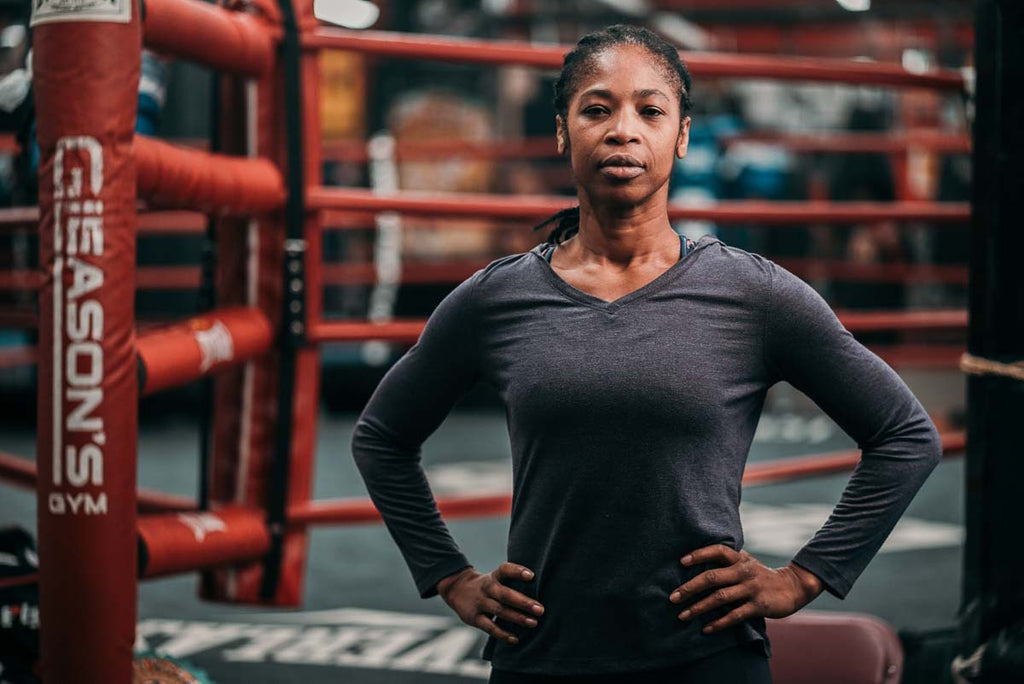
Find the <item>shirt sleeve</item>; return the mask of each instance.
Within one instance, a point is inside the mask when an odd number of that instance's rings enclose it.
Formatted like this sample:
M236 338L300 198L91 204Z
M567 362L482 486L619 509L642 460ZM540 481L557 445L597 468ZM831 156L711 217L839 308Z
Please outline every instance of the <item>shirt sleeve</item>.
M432 312L419 339L385 374L356 422L351 443L352 454L373 502L404 557L422 598L436 596L436 584L441 579L471 565L458 548L441 517L421 464L421 445L441 424L456 401L472 387L478 378L478 347L473 320L473 290L479 271L454 289Z
M943 454L936 427L909 388L889 366L853 338L826 303L809 285L776 264L768 261L770 285L765 327L765 360L773 381L785 380L810 397L857 443L863 453L838 502L825 524L793 558L793 562L819 576L829 592L842 600L881 546Z

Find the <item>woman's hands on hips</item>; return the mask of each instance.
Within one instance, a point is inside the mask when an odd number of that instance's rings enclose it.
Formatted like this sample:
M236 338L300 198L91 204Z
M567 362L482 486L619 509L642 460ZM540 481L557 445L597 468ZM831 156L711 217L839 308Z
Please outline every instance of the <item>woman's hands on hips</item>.
M510 622L533 628L538 624L535 616L543 615L544 608L535 600L504 585L501 580L512 579L532 580L535 574L529 569L517 564L506 562L490 573L483 575L471 567L443 579L437 585L438 592L464 623L478 628L496 638L512 644L518 643L518 638L497 626L492 618L499 617Z
M710 569L698 575L676 589L669 595L672 603L683 603L708 590L715 589L710 595L695 603L679 614L679 620L686 620L711 609L728 604L735 605L730 612L705 626L702 632L711 633L754 617L782 618L793 614L820 594L823 589L822 581L814 574L792 563L782 568L768 568L746 551L737 551L720 543L695 550L681 559L682 564L688 566L705 562L721 562L724 567Z

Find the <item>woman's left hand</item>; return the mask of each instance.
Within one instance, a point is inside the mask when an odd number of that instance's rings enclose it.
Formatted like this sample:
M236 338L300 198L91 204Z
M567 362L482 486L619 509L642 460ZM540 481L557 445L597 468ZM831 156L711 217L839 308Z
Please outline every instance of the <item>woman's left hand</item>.
M695 550L681 559L682 564L687 566L711 561L723 563L724 567L709 569L674 590L669 597L672 603L682 603L710 589L718 589L679 614L679 620L687 620L699 614L722 605L736 604L730 612L704 627L703 633L714 632L754 617L782 618L793 614L820 594L823 589L821 580L812 573L792 563L782 568L768 568L745 550L738 552L728 546L717 544Z

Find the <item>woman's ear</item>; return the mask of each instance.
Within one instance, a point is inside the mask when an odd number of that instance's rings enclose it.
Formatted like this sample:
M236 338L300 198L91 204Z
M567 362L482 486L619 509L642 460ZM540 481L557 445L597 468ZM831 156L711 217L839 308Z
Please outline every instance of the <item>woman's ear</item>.
M568 148L568 141L564 122L560 115L556 115L556 137L557 151L559 155L564 155Z
M688 147L691 121L690 117L685 117L681 123L679 135L676 148L676 156L681 159L685 157L687 152Z

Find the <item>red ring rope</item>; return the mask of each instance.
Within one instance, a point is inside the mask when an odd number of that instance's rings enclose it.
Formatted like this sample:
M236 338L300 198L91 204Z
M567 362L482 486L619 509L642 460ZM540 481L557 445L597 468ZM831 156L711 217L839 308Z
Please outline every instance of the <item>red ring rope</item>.
M682 54L693 74L700 77L759 78L866 85L913 87L960 91L964 89L964 78L960 72L951 70L934 70L923 73L910 72L898 65L833 59L723 53L686 52ZM351 31L334 28L320 28L303 36L303 44L309 48L350 50L383 56L461 62L477 64L515 64L555 70L561 67L564 54L570 50L570 46L554 45L541 46L522 42L483 40L417 35L383 31Z
M960 203L912 202L881 203L861 202L838 202L720 201L705 206L669 204L670 219L704 220L725 223L775 224L852 223L894 220L942 223L964 223L970 219L970 205ZM540 220L576 203L573 198L535 195L499 195L475 193L425 192L407 191L389 194L378 194L366 189L326 187L311 187L307 192L307 206L311 209L384 212L388 211L425 216L460 216Z

